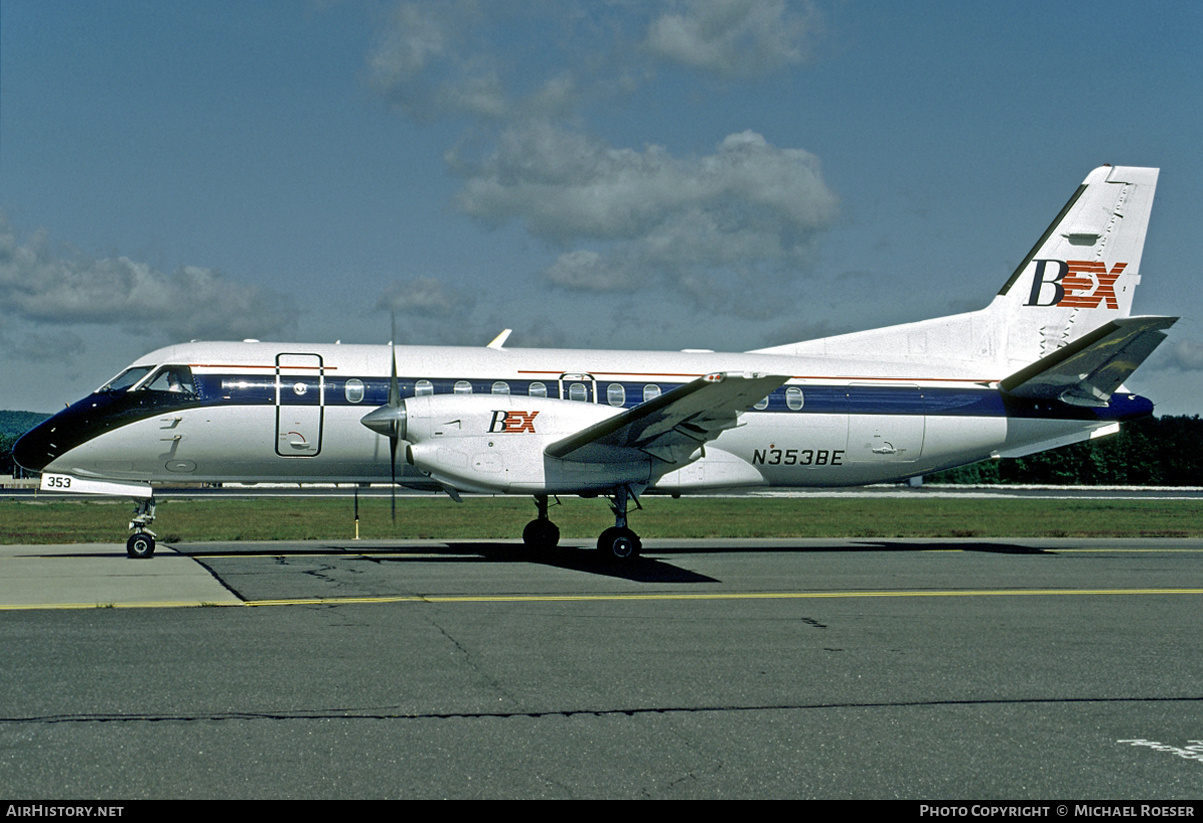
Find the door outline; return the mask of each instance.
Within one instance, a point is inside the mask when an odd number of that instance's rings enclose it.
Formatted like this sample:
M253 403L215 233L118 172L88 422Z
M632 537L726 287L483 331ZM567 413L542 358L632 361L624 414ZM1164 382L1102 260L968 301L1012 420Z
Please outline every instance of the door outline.
M320 455L324 426L325 394L324 361L319 354L295 352L279 352L275 360L275 384L276 428L275 451L278 456L308 458Z

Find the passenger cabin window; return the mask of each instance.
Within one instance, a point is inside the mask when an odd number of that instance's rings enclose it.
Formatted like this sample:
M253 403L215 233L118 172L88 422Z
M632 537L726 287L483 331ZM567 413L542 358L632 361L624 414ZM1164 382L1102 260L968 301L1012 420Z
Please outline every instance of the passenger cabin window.
M626 395L624 386L619 383L610 383L607 389L607 400L611 406L620 407L625 406Z
M754 404L753 408L757 410L763 410L767 408L769 404L769 397L766 397Z
M415 385L415 396L426 396L434 394L434 388L432 383L428 380L423 379L417 381Z
M508 395L511 393L509 384L504 381L497 381L492 384L491 393L495 395Z
M804 403L804 397L801 389L795 386L786 387L786 402L789 409L795 411L802 410Z
M588 390L584 383L575 382L569 385L568 399L575 401L587 401L588 397Z
M528 395L534 397L547 397L547 388L545 384L538 381L534 381L529 386L528 391Z
M352 378L345 382L344 392L346 400L350 403L356 404L361 402L364 398L365 394L365 388L364 384L360 379Z
M453 394L473 394L473 389L471 383L465 380L460 380L455 382L453 389Z
M164 366L149 380L141 386L140 390L169 392L191 397L197 393L190 368L186 366Z
M661 395L661 388L656 384L646 384L643 388L643 402L647 402Z
M97 392L115 392L127 390L133 386L141 380L154 369L154 366L141 366L127 369L100 388Z

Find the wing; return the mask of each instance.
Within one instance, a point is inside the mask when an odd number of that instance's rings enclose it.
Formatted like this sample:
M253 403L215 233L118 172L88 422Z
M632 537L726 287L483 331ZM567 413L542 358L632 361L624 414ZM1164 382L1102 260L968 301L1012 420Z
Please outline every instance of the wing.
M579 462L605 462L629 460L633 449L669 463L678 463L686 460L702 445L737 425L738 416L784 383L789 377L746 373L716 373L703 376L629 410L590 426L548 446L544 451L550 457Z
M1083 406L1104 406L1124 381L1152 352L1166 336L1164 332L1179 318L1141 316L1114 320L1004 379L999 383L1003 390L1013 396L1035 399L1059 399L1069 404Z

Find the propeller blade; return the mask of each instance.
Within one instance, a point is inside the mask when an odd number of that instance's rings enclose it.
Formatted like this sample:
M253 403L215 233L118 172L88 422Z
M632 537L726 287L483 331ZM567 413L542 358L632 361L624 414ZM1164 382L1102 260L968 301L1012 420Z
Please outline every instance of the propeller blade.
M396 456L398 444L398 439L395 435L390 437L390 447L391 491L391 515L394 526L396 522Z
M389 408L394 410L400 408L400 394L397 374L396 349L395 344L396 332L395 309L390 312L391 328L391 375L388 402ZM390 495L391 516L394 526L396 521L396 459L399 436L398 427L395 420L389 436L390 442L390 470L391 474Z
M391 374L386 405L376 408L361 418L361 423L366 427L389 440L392 520L396 522L396 496L397 474L396 464L399 441L404 438L406 430L406 408L401 398L398 378L395 341L396 333L395 311L391 319L393 338L390 342L391 358Z
M395 316L395 312L393 312L391 317L392 327L392 339L390 343L392 364L388 400L388 406L395 409L400 403L400 397L395 348L396 329Z

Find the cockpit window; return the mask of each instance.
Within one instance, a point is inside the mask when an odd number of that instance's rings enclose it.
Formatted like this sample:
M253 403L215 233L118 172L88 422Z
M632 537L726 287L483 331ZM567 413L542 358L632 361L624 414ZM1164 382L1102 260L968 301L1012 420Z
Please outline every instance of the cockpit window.
M176 393L188 396L194 396L196 392L193 376L189 367L180 365L163 366L155 375L140 387L139 391L155 391Z
M117 392L127 390L144 378L155 366L137 366L127 369L100 388L97 392Z

